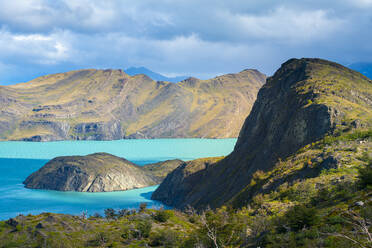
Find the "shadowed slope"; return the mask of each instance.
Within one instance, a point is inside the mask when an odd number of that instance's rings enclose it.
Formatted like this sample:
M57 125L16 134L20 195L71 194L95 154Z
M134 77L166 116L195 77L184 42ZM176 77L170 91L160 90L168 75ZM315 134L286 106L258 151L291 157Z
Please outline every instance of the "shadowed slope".
M272 169L278 161L285 159L307 145L322 139L327 135L336 136L341 132L350 132L354 130L368 130L372 125L372 82L367 78L359 73L332 62L318 59L292 59L285 63L267 82L259 92L257 100L240 133L239 138L233 152L223 160L193 173L190 177L182 177L183 194L164 193L164 190L174 187L175 182L170 177L175 177L182 174L179 170L173 171L153 195L153 199L160 199L179 208L183 208L189 205L199 208L208 206L217 207L231 201L239 194L239 199L235 204L241 204L250 198L250 186L253 174L259 170L268 171ZM330 156L325 153L324 158ZM191 180L198 183L189 183Z

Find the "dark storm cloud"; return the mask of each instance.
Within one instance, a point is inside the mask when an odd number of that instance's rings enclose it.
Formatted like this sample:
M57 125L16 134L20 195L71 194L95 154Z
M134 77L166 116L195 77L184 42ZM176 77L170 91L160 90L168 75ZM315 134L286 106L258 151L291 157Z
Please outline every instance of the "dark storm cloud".
M371 29L372 25L372 0L331 0L327 1L261 0L247 1L243 0L217 1L206 0L202 1L191 0L183 1L159 0L126 1L122 0L95 1L90 0L72 1L16 0L14 1L0 1L0 82L24 81L43 74L89 67L98 68L124 68L130 66L143 65L159 72L171 74L187 74L202 77L207 77L221 73L234 72L247 68L257 68L266 73L270 74L285 60L292 57L320 57L337 61L346 64L359 61L372 61Z

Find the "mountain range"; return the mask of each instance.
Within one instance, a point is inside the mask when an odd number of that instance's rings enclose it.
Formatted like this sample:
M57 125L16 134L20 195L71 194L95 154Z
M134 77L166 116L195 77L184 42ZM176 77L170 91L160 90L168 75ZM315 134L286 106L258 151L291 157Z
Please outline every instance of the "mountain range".
M201 80L194 78L189 78L176 84L162 81L155 81L143 74L130 76L121 70L103 70L87 69L43 76L26 83L7 86L0 86L0 140L48 141L53 140L108 140L128 138L186 138L190 137L209 138L220 138L237 137L245 117L250 111L259 89L264 83L266 79L265 75L256 70L245 70L239 73L220 76L209 80Z
M141 74L143 74L147 76L156 81L163 81L176 83L184 80L190 77L188 76L184 76L168 77L158 73L154 72L149 69L145 67L131 67L124 70L128 75L133 76Z

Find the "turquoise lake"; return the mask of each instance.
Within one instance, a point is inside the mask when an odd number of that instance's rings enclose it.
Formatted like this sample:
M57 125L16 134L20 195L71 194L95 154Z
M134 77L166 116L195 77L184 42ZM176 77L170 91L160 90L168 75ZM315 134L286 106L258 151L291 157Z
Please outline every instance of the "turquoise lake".
M127 140L105 141L69 141L47 142L0 142L0 221L21 214L35 214L46 212L77 214L84 212L91 214L98 213L102 214L105 208L137 208L141 202L147 202L149 207L157 208L163 206L161 203L151 200L151 195L157 186L127 191L98 193L65 192L25 189L22 183L27 176L41 167L49 160L57 156L76 155L85 155L97 152L107 152L127 159L141 165L165 160L178 158L184 160L190 160L203 157L208 157L228 155L233 149L237 139L153 139L149 140Z

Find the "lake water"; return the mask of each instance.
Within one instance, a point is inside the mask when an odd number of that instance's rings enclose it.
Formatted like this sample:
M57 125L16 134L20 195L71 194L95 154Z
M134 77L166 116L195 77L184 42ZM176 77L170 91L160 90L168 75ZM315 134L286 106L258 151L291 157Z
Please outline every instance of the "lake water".
M133 190L116 192L94 193L72 192L65 192L25 189L22 183L28 175L40 168L49 160L57 156L76 155L85 155L97 152L107 152L127 159L141 165L165 160L178 158L184 160L190 160L203 157L221 156L229 154L233 149L237 139L153 139L149 140L128 140L106 141L70 141L48 142L0 142L0 221L21 214L37 214L43 212L81 214L85 210L88 214L103 213L104 208L137 208L141 202L147 202L149 206L155 208L163 205L150 199L152 192L158 187L156 186Z

